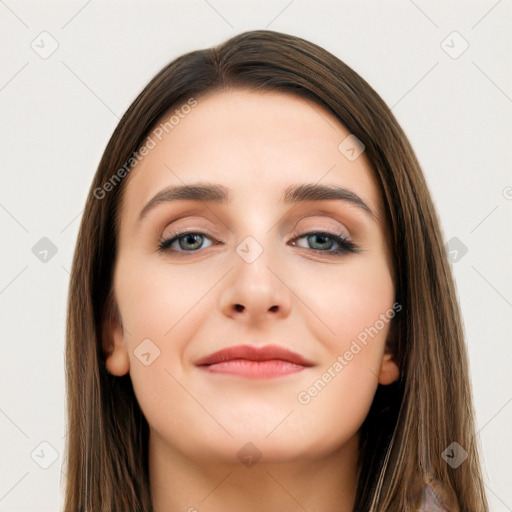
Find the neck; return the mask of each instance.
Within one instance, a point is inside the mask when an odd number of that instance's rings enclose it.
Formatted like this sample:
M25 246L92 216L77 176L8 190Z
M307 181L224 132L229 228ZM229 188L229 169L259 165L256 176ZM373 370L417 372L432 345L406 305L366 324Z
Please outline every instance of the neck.
M229 512L239 510L246 512L266 511L297 512L304 510L322 512L353 512L357 482L358 435L354 436L334 453L302 460L266 462L262 459L249 468L238 461L234 462L203 459L192 459L170 446L151 429L149 441L149 461L150 485L154 512Z

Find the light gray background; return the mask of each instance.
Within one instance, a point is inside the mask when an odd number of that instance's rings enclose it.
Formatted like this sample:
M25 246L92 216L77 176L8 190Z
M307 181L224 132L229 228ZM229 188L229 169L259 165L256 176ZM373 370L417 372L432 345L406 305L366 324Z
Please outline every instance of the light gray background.
M511 264L512 159L510 149L512 97L511 37L512 5L511 0L469 2L423 1L308 2L304 1L246 2L203 0L187 2L26 2L0 0L2 73L0 78L1 154L0 222L1 226L0 313L2 339L0 412L1 446L0 512L56 511L62 506L60 483L65 431L65 387L63 358L67 288L73 251L84 201L99 159L119 118L150 78L172 59L185 52L210 46L248 29L266 28L305 37L331 51L362 75L389 104L410 139L425 172L441 220L445 242L457 237L469 251L452 264L465 322L480 442L483 449L487 491L492 511L512 511L510 427L512 423ZM43 237L48 237L59 251L46 262L40 261L31 249ZM45 60L37 53L51 49L52 38L59 44L57 50ZM465 39L470 46L459 57Z

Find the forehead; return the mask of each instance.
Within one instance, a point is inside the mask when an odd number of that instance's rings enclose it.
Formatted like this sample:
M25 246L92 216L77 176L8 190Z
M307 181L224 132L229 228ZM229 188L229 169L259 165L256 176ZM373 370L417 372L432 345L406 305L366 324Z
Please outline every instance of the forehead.
M283 191L292 183L310 183L335 184L349 188L362 197L381 218L381 198L372 169L363 153L352 162L342 152L339 145L351 135L334 115L314 102L290 93L253 91L237 89L211 93L198 98L194 107L183 109L178 104L164 115L151 136L155 147L137 164L128 177L123 204L123 217L131 217L130 223L135 221L135 217L149 200L158 192L169 185L181 185L199 181L221 183L232 189L235 197L265 204L281 197Z

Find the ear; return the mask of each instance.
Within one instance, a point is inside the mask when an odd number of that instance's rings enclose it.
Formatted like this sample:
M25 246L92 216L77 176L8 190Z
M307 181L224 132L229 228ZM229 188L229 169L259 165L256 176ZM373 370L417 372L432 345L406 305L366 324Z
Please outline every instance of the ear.
M398 380L400 374L398 366L393 358L393 354L388 352L383 355L382 361L378 376L378 380L379 384L384 385L388 385Z
M378 379L379 384L384 385L388 385L398 380L400 376L400 370L394 358L394 354L396 345L393 341L393 336L395 332L394 326L393 325L390 332L391 338L388 336L379 372Z
M103 352L105 359L105 363L109 372L113 375L120 376L126 375L129 371L130 367L129 355L124 343L124 337L122 325L119 320L108 315L103 325L102 334L102 342Z

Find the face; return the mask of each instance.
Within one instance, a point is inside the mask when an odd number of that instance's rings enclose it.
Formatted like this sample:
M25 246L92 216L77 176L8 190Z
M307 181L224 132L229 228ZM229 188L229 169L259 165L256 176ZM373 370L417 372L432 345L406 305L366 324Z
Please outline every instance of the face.
M115 376L129 373L138 402L161 448L199 459L234 461L247 442L252 442L268 461L329 456L355 437L368 412L378 384L389 384L398 378L398 370L385 346L395 311L392 269L380 192L364 152L355 159L359 148L336 118L318 105L290 94L234 90L202 96L157 143L129 175L121 216L113 289L121 318L105 326L104 337L107 367ZM222 349L244 345L256 348L278 346L302 358L300 365L292 356L267 352L267 362L242 360L199 366L199 361ZM206 187L198 197L198 188L173 194L172 188L199 184Z

